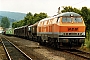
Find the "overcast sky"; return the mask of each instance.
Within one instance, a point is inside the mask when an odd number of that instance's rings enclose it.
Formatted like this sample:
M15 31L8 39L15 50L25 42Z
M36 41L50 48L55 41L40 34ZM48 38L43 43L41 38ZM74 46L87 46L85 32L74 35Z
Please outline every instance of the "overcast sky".
M0 11L5 11L18 12L26 13L30 12L34 14L35 13L45 12L46 13L50 16L57 14L57 11L58 7L65 6L70 6L75 7L80 9L81 7L85 6L89 8L90 8L90 0L0 0Z

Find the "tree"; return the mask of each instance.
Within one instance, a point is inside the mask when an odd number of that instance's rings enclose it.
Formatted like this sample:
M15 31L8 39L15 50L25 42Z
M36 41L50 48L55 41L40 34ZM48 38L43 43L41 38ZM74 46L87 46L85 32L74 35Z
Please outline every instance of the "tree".
M38 14L36 12L34 15L34 23L35 23L41 20L42 19L46 18L47 17L49 16L45 13L42 13L42 12Z
M76 8L72 8L71 6L63 6L63 10L60 12L75 12L80 14L82 12L80 10Z
M5 28L9 28L10 24L10 22L7 17L3 17L1 20L1 27Z
M87 28L86 29L90 31L90 9L89 9L86 7L82 7L81 12L81 14L85 22Z
M73 12L73 8L70 6L63 6L63 10L60 12Z
M12 28L16 28L15 22L13 23L12 24Z
M25 18L24 19L24 25L31 25L37 22L37 21L41 21L39 20L43 19L47 17L47 14L46 13L42 13L42 12L38 14L36 12L33 16L33 14L29 12L30 13L27 13Z
M33 14L29 12L30 13L27 13L23 20L17 21L19 22L14 22L12 25L13 29L14 28L27 25L31 25L41 20L42 19L46 18L47 16L47 14L46 13L42 13L42 12L38 14L36 12L33 16Z
M33 14L29 12L30 13L27 13L24 19L24 25L31 24L33 24L33 22L29 22L32 20L33 16Z

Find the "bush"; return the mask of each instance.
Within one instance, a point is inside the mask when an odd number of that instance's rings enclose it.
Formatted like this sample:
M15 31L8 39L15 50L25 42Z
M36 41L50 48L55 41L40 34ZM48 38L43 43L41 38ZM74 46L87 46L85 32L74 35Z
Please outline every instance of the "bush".
M89 41L86 40L85 44L87 48L89 48L90 50L90 38Z

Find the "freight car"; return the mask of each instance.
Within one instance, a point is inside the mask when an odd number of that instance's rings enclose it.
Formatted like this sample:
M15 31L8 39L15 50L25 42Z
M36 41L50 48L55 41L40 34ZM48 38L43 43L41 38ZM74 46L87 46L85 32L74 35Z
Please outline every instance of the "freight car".
M15 35L18 36L27 37L25 38L31 39L40 43L41 44L48 44L55 47L59 48L68 47L72 48L75 47L80 47L83 43L84 45L85 37L85 29L86 29L84 21L82 17L80 17L82 16L78 14L73 12L64 12L66 13L62 13L58 15L51 17L43 19L32 25L28 25L23 27L17 28L14 29Z
M28 38L32 40L37 41L37 28L38 22L34 23L36 24L30 25L28 27Z
M34 40L32 39L36 40L37 38L37 26L38 22L32 25L28 25L20 27L14 29L14 35L18 37L29 39Z
M14 35L18 37L25 38L27 38L27 33L28 31L27 26L28 28L27 24L26 26L19 27L14 29Z

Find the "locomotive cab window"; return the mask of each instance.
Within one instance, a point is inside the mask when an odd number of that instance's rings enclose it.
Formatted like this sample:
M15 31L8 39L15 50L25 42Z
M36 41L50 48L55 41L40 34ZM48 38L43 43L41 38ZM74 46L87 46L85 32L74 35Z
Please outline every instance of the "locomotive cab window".
M72 22L71 17L62 17L62 22Z
M76 22L82 22L82 18L78 17L73 17L73 21Z

